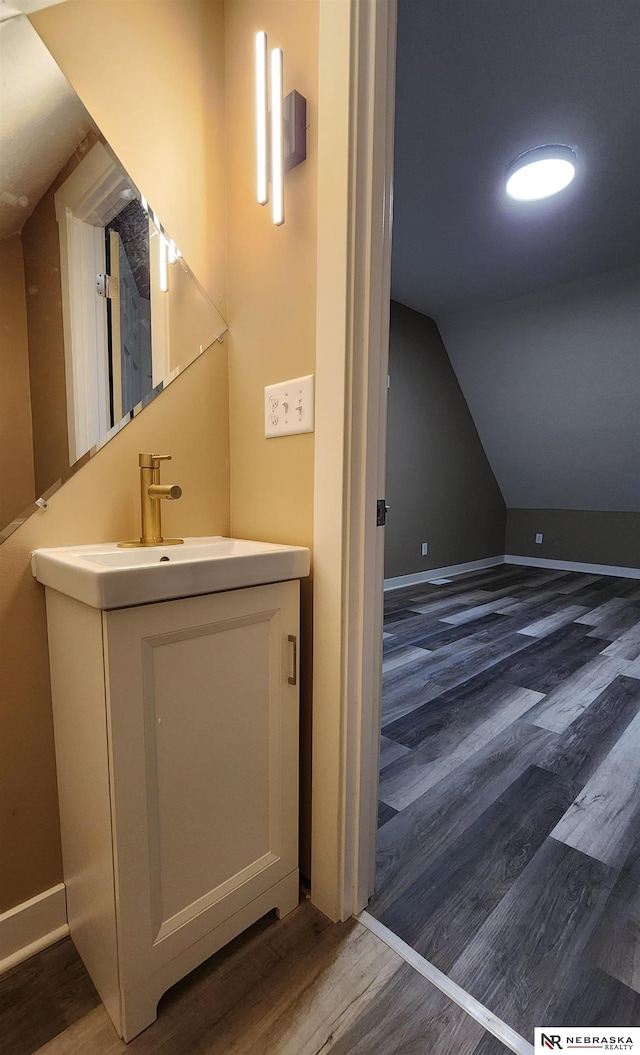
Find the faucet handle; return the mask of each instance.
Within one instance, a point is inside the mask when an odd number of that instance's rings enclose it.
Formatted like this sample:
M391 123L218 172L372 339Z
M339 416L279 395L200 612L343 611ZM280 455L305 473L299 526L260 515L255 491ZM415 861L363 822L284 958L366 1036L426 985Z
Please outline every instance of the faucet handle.
M159 462L163 460L171 460L172 456L170 455L157 455L149 453L139 453L139 466L142 468L148 468L155 469L159 468Z

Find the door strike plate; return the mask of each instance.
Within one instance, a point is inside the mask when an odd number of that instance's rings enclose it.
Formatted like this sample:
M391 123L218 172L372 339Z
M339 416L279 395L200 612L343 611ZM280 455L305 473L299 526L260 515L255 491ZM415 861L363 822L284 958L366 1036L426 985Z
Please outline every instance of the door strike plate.
M386 515L390 507L386 503L385 498L377 500L377 518L376 522L377 526L385 526L386 522Z

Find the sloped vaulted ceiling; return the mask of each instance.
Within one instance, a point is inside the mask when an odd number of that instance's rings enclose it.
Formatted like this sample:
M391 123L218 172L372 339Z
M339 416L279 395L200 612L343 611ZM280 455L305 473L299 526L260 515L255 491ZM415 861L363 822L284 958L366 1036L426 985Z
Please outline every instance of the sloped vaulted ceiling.
M640 510L640 266L640 167L640 4L630 0L399 0L392 294L396 300L436 319L508 506L562 508ZM511 203L503 192L503 175L510 162L525 149L551 141L576 147L580 164L574 184L560 196L535 203Z
M438 327L466 398L488 458L508 508L546 508L640 512L640 265L581 280L539 293L440 319Z
M92 125L89 116L49 52L23 16L0 20L0 37L3 58L0 79L0 239L20 231L56 175Z

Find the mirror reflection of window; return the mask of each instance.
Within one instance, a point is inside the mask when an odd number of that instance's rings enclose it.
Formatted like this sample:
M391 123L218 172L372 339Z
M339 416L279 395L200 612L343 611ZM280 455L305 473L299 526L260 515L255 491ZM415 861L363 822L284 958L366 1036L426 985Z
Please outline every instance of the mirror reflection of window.
M105 227L107 272L110 276L110 297L108 301L108 345L110 384L110 423L112 428L139 403L144 403L153 390L152 367L150 267L149 250L149 227L148 216L138 200L134 200L118 213Z
M107 307L108 289L104 228L135 197L135 191L125 174L103 143L97 141L55 194L56 217L59 229L70 463L80 458L106 434L109 428L110 392L109 388Z

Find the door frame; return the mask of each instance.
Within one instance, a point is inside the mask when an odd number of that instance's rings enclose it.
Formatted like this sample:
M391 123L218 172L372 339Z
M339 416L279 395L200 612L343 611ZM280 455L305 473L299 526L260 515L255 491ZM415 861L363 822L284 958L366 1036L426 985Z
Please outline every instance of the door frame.
M332 919L343 920L365 908L374 891L380 716L384 530L376 526L376 501L384 496L389 315L393 145L397 0L353 0L319 4L317 327L314 544L314 654L312 842L312 902Z
M103 144L98 140L54 194L55 215L58 226L66 386L69 465L73 464L100 441L109 430L109 381L106 301L96 293L96 276L105 272L105 227L123 206L123 195L131 190L127 178Z

